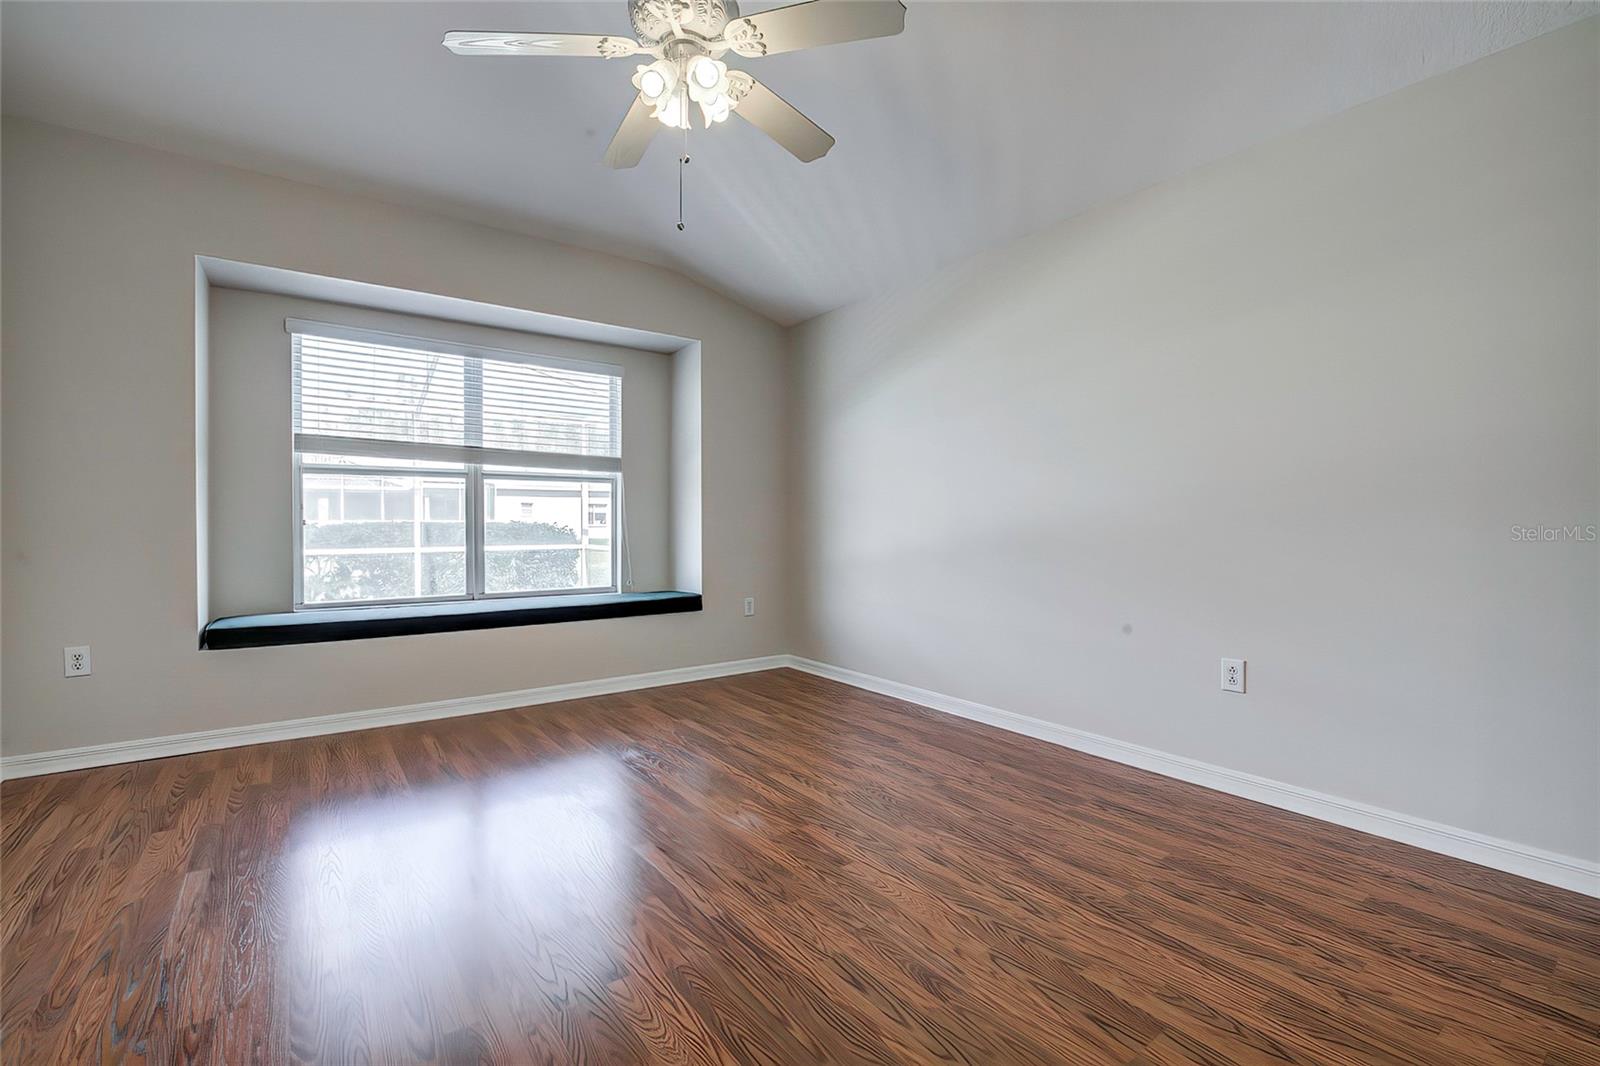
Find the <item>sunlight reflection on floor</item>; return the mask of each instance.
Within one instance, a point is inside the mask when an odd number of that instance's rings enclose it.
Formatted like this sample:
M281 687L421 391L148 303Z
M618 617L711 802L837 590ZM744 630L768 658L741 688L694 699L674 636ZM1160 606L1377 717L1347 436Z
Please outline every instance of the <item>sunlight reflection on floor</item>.
M438 1016L458 1014L441 996L522 990L510 996L521 1025L575 994L597 993L620 973L634 903L636 802L626 769L606 754L564 757L483 782L439 785L384 797L334 802L292 825L283 874L291 1013L327 1025L329 1003L367 1001L368 1016L411 1019L425 1043ZM325 1044L325 1034L307 1034L305 1044ZM383 990L381 1002L372 1003L374 988Z

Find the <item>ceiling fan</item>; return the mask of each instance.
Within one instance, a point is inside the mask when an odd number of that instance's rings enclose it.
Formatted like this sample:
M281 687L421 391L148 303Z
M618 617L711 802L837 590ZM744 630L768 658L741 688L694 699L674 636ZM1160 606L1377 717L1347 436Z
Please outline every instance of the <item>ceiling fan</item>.
M654 57L654 62L637 65L632 81L638 93L606 151L605 162L615 168L630 168L638 164L658 127L689 129L692 109L697 106L706 128L734 113L757 127L802 161L809 162L827 154L835 139L746 72L730 68L720 58L730 52L749 58L901 33L906 11L900 0L808 0L741 18L736 0L628 0L630 20L637 39L606 35L456 31L446 33L442 44L456 54L474 56L580 56L612 59L638 55Z

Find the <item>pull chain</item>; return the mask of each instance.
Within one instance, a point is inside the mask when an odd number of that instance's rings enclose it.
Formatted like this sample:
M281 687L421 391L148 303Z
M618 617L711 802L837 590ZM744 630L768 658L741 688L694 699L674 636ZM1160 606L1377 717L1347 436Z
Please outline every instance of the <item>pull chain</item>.
M679 158L678 179L678 215L677 228L680 232L685 230L685 224L683 216L684 190L684 169L690 160L688 153L687 141L688 137L688 128L683 129L683 147Z

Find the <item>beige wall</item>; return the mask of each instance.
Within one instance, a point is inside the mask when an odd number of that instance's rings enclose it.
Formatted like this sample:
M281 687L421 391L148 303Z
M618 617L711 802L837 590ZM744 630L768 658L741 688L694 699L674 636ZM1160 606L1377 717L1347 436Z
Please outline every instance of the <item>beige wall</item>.
M11 118L4 123L3 520L3 750L6 755L487 693L786 651L782 501L782 336L770 322L672 273L650 266ZM697 338L702 344L704 613L230 652L196 651L195 255L200 254ZM94 675L64 680L60 649L79 642L93 647ZM757 596L758 616L744 619L740 600Z
M1600 24L1591 19L972 260L923 285L813 320L793 335L797 419L795 541L805 554L797 651L845 667L1572 856L1600 858L1600 545L1516 541L1511 527L1600 523L1600 266ZM1221 656L1249 659L1248 695L1219 692Z

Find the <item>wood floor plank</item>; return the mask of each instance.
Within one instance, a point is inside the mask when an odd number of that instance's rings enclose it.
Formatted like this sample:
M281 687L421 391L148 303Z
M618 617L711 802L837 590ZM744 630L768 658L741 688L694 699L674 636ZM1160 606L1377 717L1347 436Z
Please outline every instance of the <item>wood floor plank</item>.
M793 1064L802 1063L1143 1064L1600 1063L1600 902L793 672L782 670L462 718L215 752L5 783L0 789L0 1062L311 1063Z

